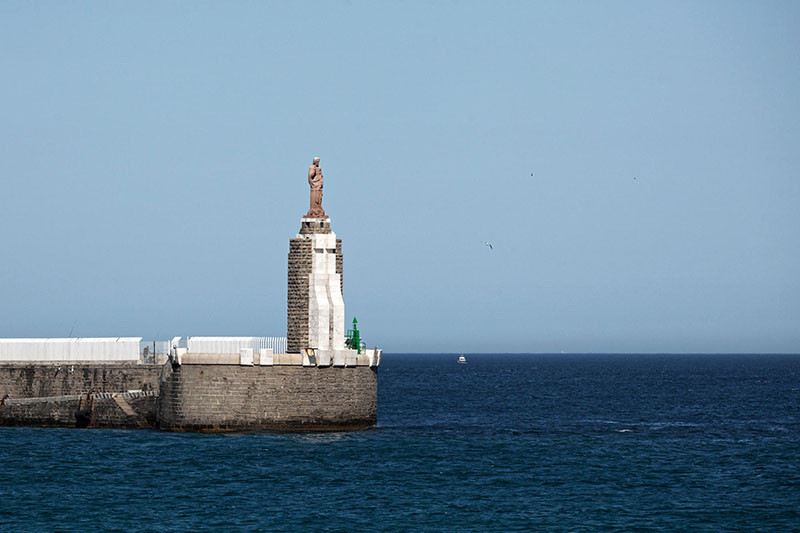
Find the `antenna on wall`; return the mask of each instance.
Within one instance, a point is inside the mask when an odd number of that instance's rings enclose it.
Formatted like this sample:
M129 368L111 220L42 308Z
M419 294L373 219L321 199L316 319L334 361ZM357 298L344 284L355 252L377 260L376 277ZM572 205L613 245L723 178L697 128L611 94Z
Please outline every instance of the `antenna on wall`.
M71 329L70 330L68 338L71 338L74 330L75 325L77 324L77 320L75 320L73 324Z

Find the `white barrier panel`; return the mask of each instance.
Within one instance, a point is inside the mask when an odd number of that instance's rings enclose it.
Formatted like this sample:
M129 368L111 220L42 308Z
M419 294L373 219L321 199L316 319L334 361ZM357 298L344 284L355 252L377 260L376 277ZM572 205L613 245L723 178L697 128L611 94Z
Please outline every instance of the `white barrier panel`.
M189 337L187 341L188 353L240 354L242 349L251 349L256 353L260 353L260 349L271 349L273 353L281 354L286 352L286 337Z
M0 339L0 361L127 361L138 362L141 337L116 338L73 338L41 339Z
M240 352L240 366L254 366L254 352L252 348L243 348Z

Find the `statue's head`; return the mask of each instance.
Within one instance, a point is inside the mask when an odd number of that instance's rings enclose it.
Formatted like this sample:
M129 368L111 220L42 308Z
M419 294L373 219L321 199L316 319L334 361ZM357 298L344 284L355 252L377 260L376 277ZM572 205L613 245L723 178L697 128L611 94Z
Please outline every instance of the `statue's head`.
M318 165L320 161L320 158L318 157L314 157L313 162L314 165Z

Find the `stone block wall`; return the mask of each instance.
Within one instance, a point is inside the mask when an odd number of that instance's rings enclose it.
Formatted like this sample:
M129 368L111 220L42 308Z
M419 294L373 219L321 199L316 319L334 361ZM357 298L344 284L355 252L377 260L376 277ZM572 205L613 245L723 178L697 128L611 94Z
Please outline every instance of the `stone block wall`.
M343 267L342 244L342 239L336 239L336 273L340 275L340 289L343 296Z
M65 395L43 398L8 399L0 403L0 425L16 426L76 427L76 412L87 407L86 395ZM92 398L88 427L135 428L156 427L157 419L158 395L152 392L145 393L101 394Z
M159 414L159 426L163 429L182 431L222 431L245 430L311 431L362 429L374 425L377 420L377 369L368 367L304 367L300 366L248 367L221 365L185 365L166 371L161 387Z
M363 430L377 422L377 368L367 366L329 367L303 366L300 354L279 354L274 357L276 366L241 366L237 364L186 364L181 366L83 365L0 365L0 425L23 425L76 427L76 413L90 410L88 427L160 427L167 430L220 431L263 430L288 431ZM92 391L88 403L86 393ZM139 389L145 392L126 392Z
M111 392L118 393L130 390L158 391L159 375L162 369L161 365L75 363L59 363L38 364L26 363L8 363L0 364L0 399L6 395L11 399L18 398L49 397L79 394L91 391L97 393Z
M104 427L117 428L121 427L134 428L152 428L157 427L157 417L159 401L159 394L149 393L131 393L133 394L103 395L94 399L93 408L89 427Z
M323 218L325 219L303 217L301 221L301 228L299 232L300 235L313 234L327 234L331 233L330 218Z
M288 258L287 322L287 353L299 353L303 347L307 347L309 320L309 277L312 267L312 249L310 240L302 238L292 238L290 242L290 250Z
M88 392L93 393L91 421L88 427L155 427L158 401L159 378L164 366L157 365L77 363L66 362L41 364L25 363L5 363L0 366L0 400L0 421L0 425L76 426L76 413L80 410ZM127 391L144 391L141 393L127 393Z
M23 426L27 425L38 426L59 426L76 427L76 415L81 406L81 395L70 395L46 398L36 398L12 400L7 400L0 405L0 425L7 426Z

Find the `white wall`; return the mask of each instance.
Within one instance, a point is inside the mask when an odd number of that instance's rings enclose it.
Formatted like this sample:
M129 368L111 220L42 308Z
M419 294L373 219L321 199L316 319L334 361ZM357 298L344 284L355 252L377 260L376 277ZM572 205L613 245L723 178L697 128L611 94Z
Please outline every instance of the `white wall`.
M0 339L0 361L116 361L139 362L139 344L142 337L130 338L120 338L66 338L44 339Z

